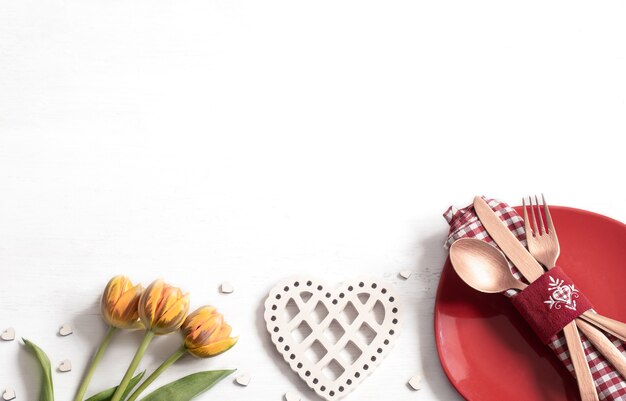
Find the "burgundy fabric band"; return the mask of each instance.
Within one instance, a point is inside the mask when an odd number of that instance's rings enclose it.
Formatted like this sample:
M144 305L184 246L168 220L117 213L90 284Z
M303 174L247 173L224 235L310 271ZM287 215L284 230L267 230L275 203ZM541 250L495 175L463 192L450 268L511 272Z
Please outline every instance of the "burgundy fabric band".
M592 308L590 301L578 289L560 267L555 266L531 284L512 299L514 305L544 343L549 343L551 338L556 334L566 325L584 312Z

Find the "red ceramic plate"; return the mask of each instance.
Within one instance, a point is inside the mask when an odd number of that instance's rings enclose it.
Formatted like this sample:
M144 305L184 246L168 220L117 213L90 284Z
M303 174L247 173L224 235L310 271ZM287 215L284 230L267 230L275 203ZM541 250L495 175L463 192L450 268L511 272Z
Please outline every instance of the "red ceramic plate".
M483 294L473 290L460 280L447 259L442 272L435 303L435 322L436 344L443 368L452 384L467 401L535 401L540 400L563 401L579 399L575 380L548 347L542 344L504 296L496 294ZM583 210L561 207L550 207L561 245L561 255L558 262L592 302L596 310L607 316L626 321L626 306L623 297L626 280L626 225L610 218Z

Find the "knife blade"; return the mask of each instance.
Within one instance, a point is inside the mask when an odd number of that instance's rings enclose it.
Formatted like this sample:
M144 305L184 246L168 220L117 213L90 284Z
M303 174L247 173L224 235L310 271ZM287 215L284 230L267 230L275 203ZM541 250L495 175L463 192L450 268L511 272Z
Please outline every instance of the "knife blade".
M479 218L488 233L504 253L528 281L533 282L545 272L542 267L532 256L485 201L480 196L475 196L473 204Z

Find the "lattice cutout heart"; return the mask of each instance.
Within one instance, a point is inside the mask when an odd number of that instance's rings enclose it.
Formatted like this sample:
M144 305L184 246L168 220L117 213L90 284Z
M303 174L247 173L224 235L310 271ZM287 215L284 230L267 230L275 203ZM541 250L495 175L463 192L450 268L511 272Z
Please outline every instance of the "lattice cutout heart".
M391 285L372 279L364 279L347 282L335 289L330 289L323 283L309 277L297 277L282 282L272 289L265 303L265 321L273 342L291 368L320 396L330 401L339 399L347 394L375 369L394 344L400 328L400 309L397 295Z

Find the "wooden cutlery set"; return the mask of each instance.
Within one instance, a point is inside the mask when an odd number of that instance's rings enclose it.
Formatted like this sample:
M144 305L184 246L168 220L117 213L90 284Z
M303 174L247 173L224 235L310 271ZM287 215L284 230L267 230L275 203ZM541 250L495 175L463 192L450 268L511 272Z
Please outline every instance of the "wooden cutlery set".
M522 243L483 198L475 197L473 204L478 220L476 224L481 223L488 235L485 239L467 238L458 239L450 247L450 259L455 270L464 282L478 291L488 293L504 293L510 296L513 304L545 344L552 343L559 332L563 331L582 401L599 400L598 392L586 357L579 330L622 377L626 379L626 358L604 333L608 333L626 342L626 324L603 316L593 310L591 303L560 267L556 265L560 252L556 228L544 198L541 206L537 197L523 202L523 216L527 247Z

